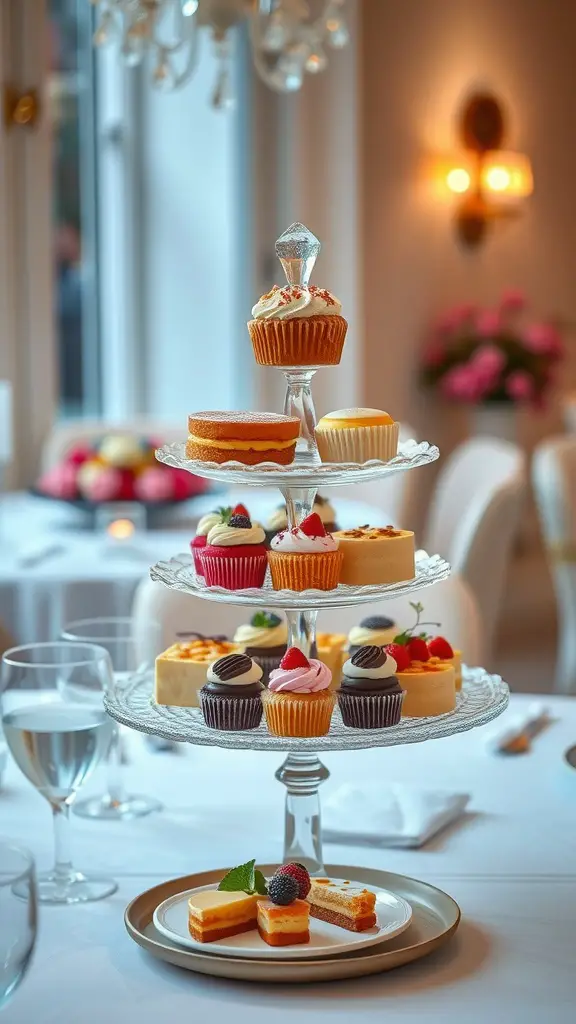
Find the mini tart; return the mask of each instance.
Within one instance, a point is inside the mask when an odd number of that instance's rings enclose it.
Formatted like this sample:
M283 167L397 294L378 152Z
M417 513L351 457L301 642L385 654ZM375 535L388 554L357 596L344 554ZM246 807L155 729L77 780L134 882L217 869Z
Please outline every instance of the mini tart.
M205 682L208 665L220 657L233 653L240 653L243 649L234 643L216 641L208 639L174 644L156 658L155 667L155 700L157 704L168 706L187 707L200 707L199 692Z
M363 463L372 460L388 461L396 456L398 448L399 426L385 411L355 408L339 410L328 414L320 419L314 432L321 460L326 463L341 462Z
M190 459L220 463L236 461L249 465L254 465L263 462L273 462L286 466L294 461L296 442L300 432L300 422L298 418L269 413L241 412L199 412L188 416L189 435L186 445L186 456Z
M337 532L334 536L343 555L343 562L340 574L340 583L356 586L371 585L386 585L415 578L414 532L388 527L379 528L367 527L360 527L356 529Z
M308 552L298 553L288 553L270 550L268 554L268 562L270 569L273 586L275 590L286 590L303 591L308 589L331 590L336 588L340 579L343 556L341 551L339 549L316 554Z
M340 315L320 314L307 317L295 317L288 319L253 319L247 323L256 361L259 365L278 366L314 366L339 365L348 327L347 321Z
M289 737L315 737L325 735L329 732L331 719L336 700L335 692L327 688L313 693L293 692L274 692L268 689L263 691L262 698L268 730L274 735Z
M399 682L405 692L402 713L402 717L430 717L454 711L456 704L455 670L451 663L432 656L427 662L412 661L408 668L396 673Z

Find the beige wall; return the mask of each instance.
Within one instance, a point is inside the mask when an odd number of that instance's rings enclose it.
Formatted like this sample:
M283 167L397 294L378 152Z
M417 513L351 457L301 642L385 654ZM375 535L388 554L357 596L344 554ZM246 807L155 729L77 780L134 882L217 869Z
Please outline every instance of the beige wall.
M539 311L562 313L576 321L576 4L571 0L405 0L401 3L360 0L361 24L358 67L363 68L362 129L362 226L364 263L362 393L366 404L387 407L399 418L407 419L446 447L466 426L464 417L432 408L415 385L419 346L429 317L450 303L465 300L492 301L506 285L525 288ZM533 163L536 190L520 221L498 227L480 252L461 251L453 233L449 208L433 196L421 170L427 153L455 149L454 119L463 96L476 85L486 86L501 96L509 113L510 147L527 152ZM525 414L522 431L525 441L560 425L557 409L541 419ZM567 379L571 381L576 361L576 334L572 340L573 355Z

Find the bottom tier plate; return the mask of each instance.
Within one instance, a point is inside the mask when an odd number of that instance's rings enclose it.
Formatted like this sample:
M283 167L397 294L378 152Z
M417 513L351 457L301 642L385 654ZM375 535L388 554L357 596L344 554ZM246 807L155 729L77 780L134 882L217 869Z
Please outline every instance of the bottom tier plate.
M509 696L508 686L499 676L489 674L484 669L463 667L463 689L457 694L455 711L428 718L403 718L397 727L375 730L360 730L347 728L343 725L339 710L335 709L329 735L306 739L271 736L263 723L258 729L242 732L226 732L208 728L199 710L158 705L153 701L153 674L146 674L136 677L105 698L106 709L117 721L136 730L180 742L237 749L314 752L367 748L402 744L440 738L483 725L495 718L507 707Z
M216 882L222 877L223 870L199 873L169 881L148 890L131 902L125 911L125 924L129 934L136 943L157 958L190 971L217 977L268 983L298 983L337 980L374 974L389 970L426 956L450 939L460 923L460 908L449 895L429 884L405 876L378 870L347 865L326 865L327 874L332 877L353 878L371 886L389 890L408 902L414 911L409 928L394 939L363 949L334 956L303 960L289 960L245 959L182 948L164 937L153 925L153 913L162 902L184 890ZM261 865L264 874L271 874L277 865Z

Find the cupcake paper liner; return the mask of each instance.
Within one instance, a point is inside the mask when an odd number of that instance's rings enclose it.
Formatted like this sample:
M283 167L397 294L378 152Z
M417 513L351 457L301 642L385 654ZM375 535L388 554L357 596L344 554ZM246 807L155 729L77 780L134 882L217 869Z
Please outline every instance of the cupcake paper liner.
M195 569L198 575L204 576L204 569L203 569L201 553L206 545L194 545L193 541L190 546L193 558Z
M329 731L332 714L336 701L336 696L333 691L325 690L317 694L307 694L277 693L267 690L262 695L265 716L269 731L274 735L292 737L310 737L326 735Z
M321 315L288 319L250 320L248 326L256 360L260 365L287 366L338 365L340 361L347 330L347 321L340 315Z
M338 691L338 703L342 716L343 724L348 727L360 729L377 729L390 727L396 725L400 722L402 705L406 691L391 694L363 695L354 696Z
M293 554L286 554L271 550L268 555L273 587L277 590L287 589L297 591L302 591L308 589L331 590L337 587L339 580L344 554L339 550L318 554L313 553Z
M201 556L206 586L218 586L230 590L236 590L248 588L258 588L262 586L265 578L267 562L266 552L245 557L213 557L202 554Z
M316 429L315 436L320 456L323 462L350 462L363 463L370 460L388 461L398 455L399 423L393 423L386 425L338 429Z
M244 731L257 728L261 721L263 709L260 696L254 697L215 696L202 690L200 692L201 708L207 726L223 731Z

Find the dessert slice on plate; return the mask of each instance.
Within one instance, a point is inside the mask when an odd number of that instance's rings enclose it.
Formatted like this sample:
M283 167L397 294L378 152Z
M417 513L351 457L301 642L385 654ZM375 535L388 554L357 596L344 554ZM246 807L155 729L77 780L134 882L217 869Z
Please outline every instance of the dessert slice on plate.
M307 899L310 904L310 915L353 932L360 932L373 928L377 922L375 910L376 896L373 892L347 881L338 883L326 878L313 878Z
M207 889L195 892L188 900L189 932L197 942L210 942L239 934L256 928L258 896L254 894Z
M287 906L277 904L269 900L259 900L257 907L257 927L261 938L270 946L283 946L308 943L310 939L309 925L310 907L307 901L296 898Z

